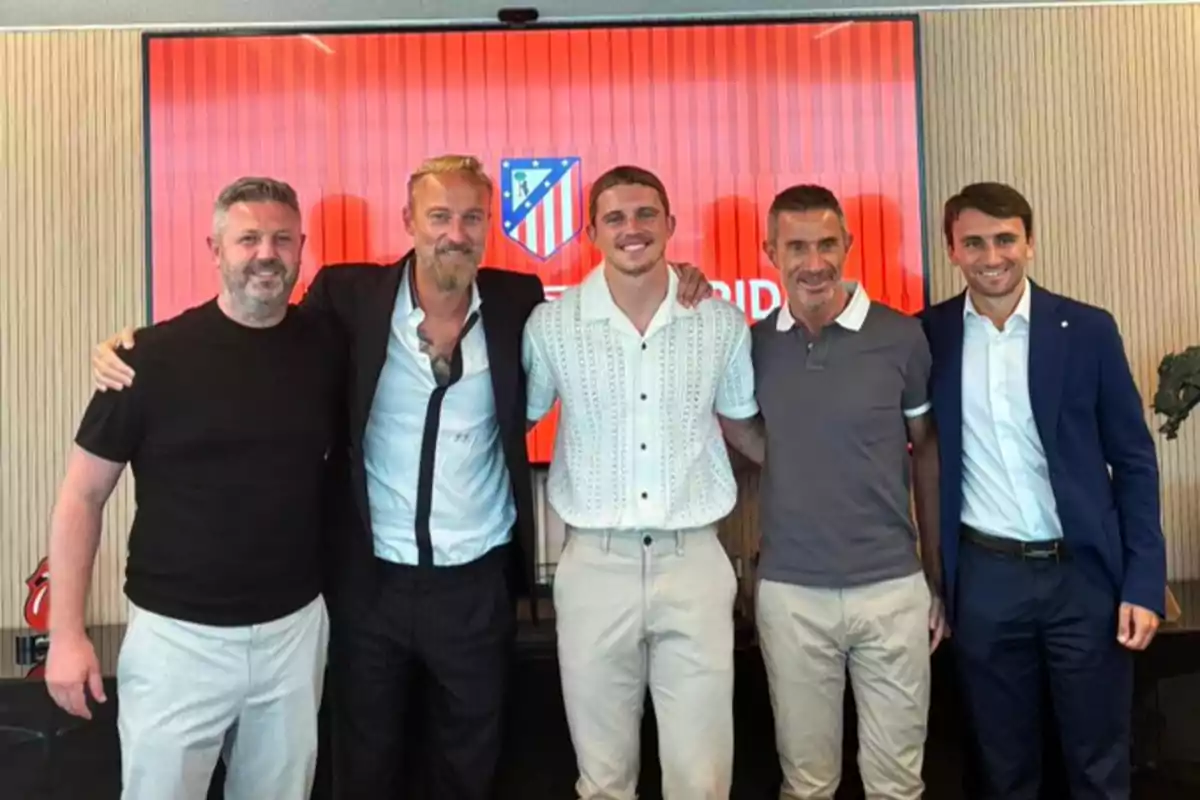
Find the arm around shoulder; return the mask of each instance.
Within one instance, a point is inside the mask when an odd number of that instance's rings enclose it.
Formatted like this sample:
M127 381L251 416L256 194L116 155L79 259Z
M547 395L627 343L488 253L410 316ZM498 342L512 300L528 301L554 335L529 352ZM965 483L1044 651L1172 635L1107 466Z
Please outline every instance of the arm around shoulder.
M135 347L136 341L135 328L131 325L126 325L120 332L93 346L91 359L93 384L96 390L102 392L113 390L120 391L132 385L135 375L135 371L128 361L119 354L117 350L130 351Z

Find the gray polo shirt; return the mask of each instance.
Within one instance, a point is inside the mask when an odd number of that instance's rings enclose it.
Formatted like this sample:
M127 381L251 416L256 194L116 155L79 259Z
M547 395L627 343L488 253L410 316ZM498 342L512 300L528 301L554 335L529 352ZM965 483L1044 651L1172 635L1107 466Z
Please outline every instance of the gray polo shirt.
M930 349L918 320L869 299L863 287L850 284L851 300L836 321L814 336L793 320L786 304L752 327L756 394L765 421L767 448L761 483L762 546L758 575L763 579L819 587L847 587L907 576L920 569L910 511L910 465L906 419L929 413Z

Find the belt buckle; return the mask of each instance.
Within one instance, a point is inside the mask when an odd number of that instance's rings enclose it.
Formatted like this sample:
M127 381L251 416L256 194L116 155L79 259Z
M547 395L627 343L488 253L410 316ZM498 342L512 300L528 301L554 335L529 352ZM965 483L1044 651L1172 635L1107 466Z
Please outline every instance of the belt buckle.
M1027 547L1022 549L1022 560L1048 560L1059 561L1061 557L1061 542L1055 540L1049 549L1040 549L1034 550Z

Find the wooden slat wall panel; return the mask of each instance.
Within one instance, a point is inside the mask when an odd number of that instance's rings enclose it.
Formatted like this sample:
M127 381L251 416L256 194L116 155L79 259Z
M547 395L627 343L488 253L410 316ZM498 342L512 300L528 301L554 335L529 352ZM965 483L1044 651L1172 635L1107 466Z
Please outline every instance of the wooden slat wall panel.
M958 272L945 258L940 231L942 202L964 184L978 180L1001 180L1019 187L1032 201L1039 249L1031 276L1048 288L1109 308L1119 323L1153 431L1161 421L1149 409L1157 383L1157 367L1163 355L1200 342L1200 5L936 13L923 16L922 36L928 242L932 256L931 295L935 301L951 296L963 287ZM1187 419L1174 442L1157 434L1163 482L1164 521L1172 577L1200 578L1200 419Z
M940 202L967 181L1002 179L1021 187L1034 202L1040 249L1033 276L1048 287L1112 309L1121 325L1138 382L1149 405L1161 354L1200 342L1200 163L1200 7L1133 7L947 12L922 15L925 153L933 300L958 292L962 283L941 252ZM43 553L48 519L74 427L89 394L86 356L91 343L125 323L144 319L140 38L135 31L0 35L0 627L20 624L25 578ZM1171 572L1174 577L1200 577L1200 421L1188 420L1176 442L1160 441ZM126 614L120 588L132 498L125 480L106 517L106 533L93 593L92 621L120 621ZM728 541L747 540L736 528L754 525L753 486L745 486L739 510L722 526Z
M22 625L26 578L45 553L49 518L77 420L89 397L88 358L90 344L123 324L144 319L140 40L137 32L0 33L0 627ZM123 480L107 514L91 606L92 620L124 619L125 610L121 587L126 533L132 514L130 481Z

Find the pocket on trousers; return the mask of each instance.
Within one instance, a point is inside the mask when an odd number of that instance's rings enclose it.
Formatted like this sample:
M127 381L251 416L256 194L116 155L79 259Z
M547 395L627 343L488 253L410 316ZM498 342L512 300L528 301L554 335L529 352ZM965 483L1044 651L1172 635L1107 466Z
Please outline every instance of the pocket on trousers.
M118 688L145 673L144 654L139 649L144 649L140 633L146 622L143 612L131 603L129 607L129 617L118 654L116 674Z
M568 532L562 549L554 566L554 571L551 577L551 593L552 601L556 607L561 601L560 591L567 572L567 567L570 561L570 555L575 537Z
M715 533L710 540L717 562L716 567L719 573L718 580L722 581L726 591L726 596L731 606L735 604L740 588L735 567L729 554Z

